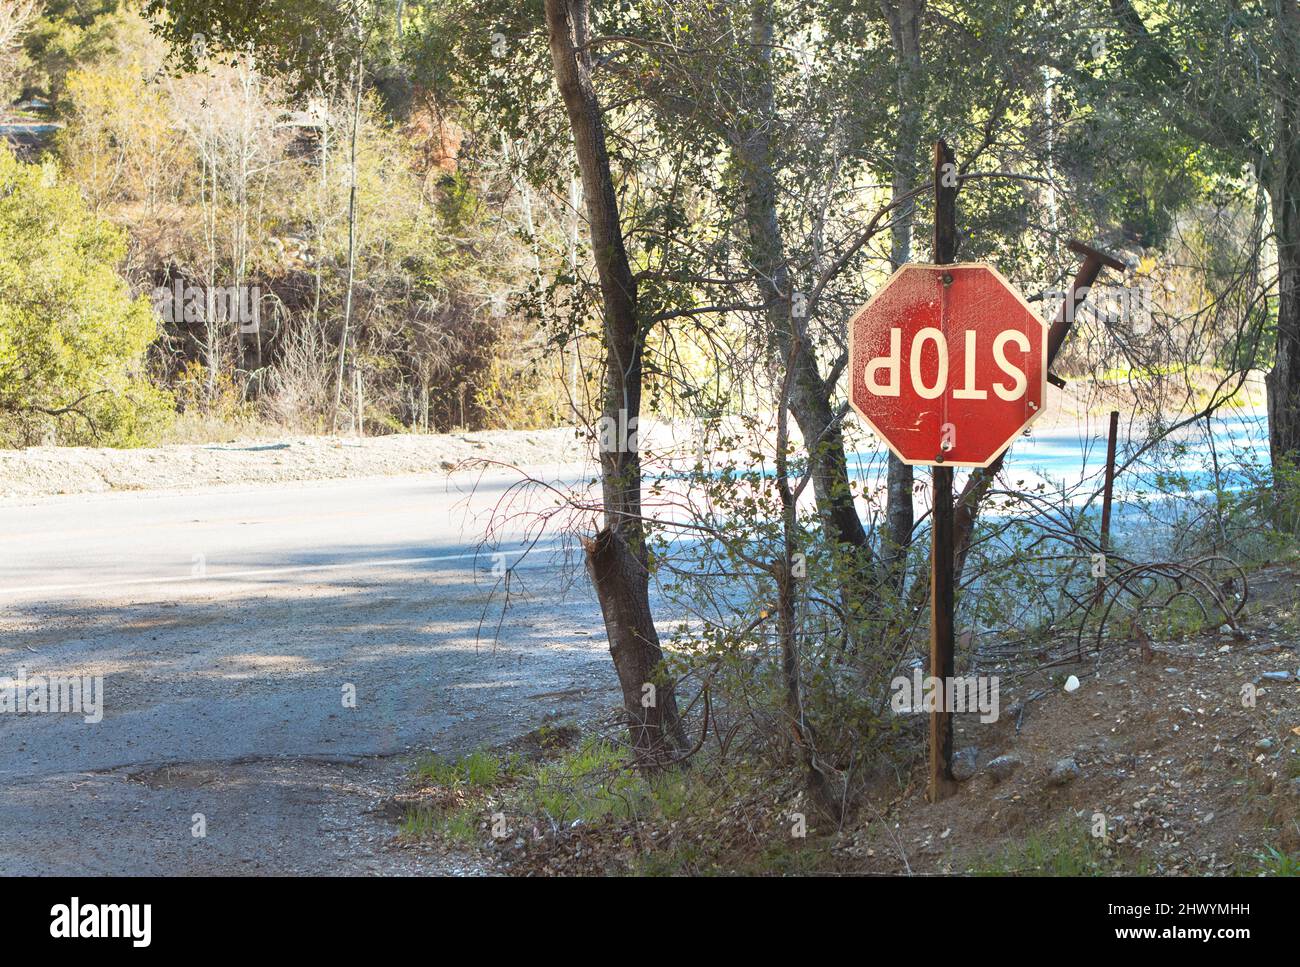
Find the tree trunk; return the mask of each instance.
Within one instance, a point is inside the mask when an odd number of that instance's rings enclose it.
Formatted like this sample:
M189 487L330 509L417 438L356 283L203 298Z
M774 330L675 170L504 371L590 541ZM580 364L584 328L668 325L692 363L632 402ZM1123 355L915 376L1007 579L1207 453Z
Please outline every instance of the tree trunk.
M633 746L640 766L654 769L687 745L671 682L655 679L663 656L650 608L648 559L641 513L641 469L634 435L641 402L641 374L644 334L638 317L637 288L625 249L616 194L608 157L601 110L591 79L591 61L588 49L589 9L587 0L545 0L549 43L557 86L566 107L583 188L594 261L598 271L604 311L605 365L602 416L605 425L619 428L617 445L601 447L600 460L605 527L585 544L588 567L602 610L614 663L620 682Z
M343 381L348 338L352 314L356 263L357 195L357 149L363 88L363 63L360 51L360 38L358 35L358 54L354 65L355 85L350 148L350 184L349 188L347 265L344 315L339 344L334 405L332 420L332 431L337 433L339 413L341 407Z
M1289 90L1284 89L1277 98L1275 143L1268 186L1277 248L1278 276L1278 304L1276 350L1273 368L1266 378L1271 457L1279 491L1293 487L1295 480L1286 480L1279 472L1300 459L1300 102L1294 94L1300 82L1300 7L1293 3L1281 3L1276 23L1283 79L1291 81ZM1288 503L1294 495L1285 494Z
M925 5L924 0L881 0L881 7L889 26L896 61L899 117L893 152L891 199L895 204L912 189L917 177L922 115L924 77L919 42L920 21ZM881 549L884 574L894 587L901 590L906 577L906 556L915 522L914 499L914 469L891 452L888 456L886 522ZM915 201L909 201L900 208L891 229L891 263L894 270L911 261Z
M1277 241L1279 282L1276 349L1273 367L1266 377L1267 401L1271 455L1275 473L1286 465L1300 462L1300 222L1295 203L1300 196L1300 182L1273 204ZM1300 156L1291 160L1300 170Z
M850 491L843 437L838 427L828 432L834 416L830 403L830 392L819 373L817 362L803 340L796 339L791 309L793 295L777 210L777 186L773 171L771 124L775 111L770 65L773 31L768 2L759 0L753 6L751 38L763 66L752 106L752 121L745 130L732 133L732 147L743 184L743 204L751 258L764 300L769 330L775 337L777 358L794 369L790 390L790 409L808 448L814 495L827 537L858 548L868 548L868 540Z
M789 398L795 375L794 367L786 366L777 413L776 483L781 505L782 533L782 558L774 566L777 589L777 621L786 709L795 743L805 771L807 787L814 801L825 814L838 820L835 808L844 798L835 794L825 769L818 761L816 732L806 713L802 697L802 678L800 657L797 588L794 559L798 545L797 501L789 480L787 452L789 420ZM795 334L791 346L792 354L798 352L802 342L802 334Z
M809 451L813 491L823 526L830 538L860 549L868 546L868 538L855 508L849 482L843 435L838 427L826 433L834 417L829 395L814 358L800 342L792 355L793 327L790 282L776 210L775 185L771 171L764 160L768 149L765 134L751 134L738 152L745 187L744 202L751 257L758 272L770 330L775 338L777 354L782 361L790 360L794 375L790 393L790 408Z
M688 745L676 704L673 682L660 679L660 667L663 657L648 600L647 573L643 556L608 526L591 539L584 539L587 569L597 593L605 623L611 655L619 679L634 757L642 768L652 770L661 766Z

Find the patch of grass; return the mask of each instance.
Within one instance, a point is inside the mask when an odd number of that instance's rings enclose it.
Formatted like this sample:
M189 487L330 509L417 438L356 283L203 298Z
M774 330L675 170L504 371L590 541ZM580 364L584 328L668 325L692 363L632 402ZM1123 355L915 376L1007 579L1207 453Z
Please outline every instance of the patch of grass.
M1171 638L1197 634L1214 625L1215 615L1211 613L1208 617L1195 598L1188 595L1180 595L1175 597L1164 607L1158 611L1153 630L1156 638ZM1220 623L1223 617L1219 616Z
M421 808L417 809L413 808L407 810L400 826L400 835L405 838L412 839L427 839L434 833L439 816L432 810Z
M657 875L782 874L817 872L836 862L825 841L792 836L788 817L776 804L790 796L797 784L787 775L734 760L724 766L700 756L690 768L646 776L636 770L625 746L594 735L574 742L575 727L529 733L529 753L505 758L499 753L481 751L455 762L430 755L416 768L422 801L407 808L401 822L401 835L491 851L493 858L520 872ZM525 850L493 850L483 820L497 811L505 815L512 835L523 835L527 842ZM529 839L527 830L542 832ZM532 751L545 750L538 760Z
M435 754L429 755L420 761L415 770L416 780L435 786L437 790L427 790L433 800L407 809L400 825L400 834L405 838L421 840L436 837L463 846L472 845L478 838L480 821L490 793L495 794L499 787L515 778L520 768L519 756L504 757L487 750L477 750L460 760L453 762Z
M416 768L416 777L440 785L452 785L459 781L459 775L456 765L435 754L431 754L421 759Z
M465 845L473 844L478 839L478 816L474 810L467 808L461 808L443 816L439 832L447 839L453 842Z
M1286 877L1300 876L1300 854L1286 854L1271 846L1265 848L1263 852L1255 855L1258 865L1257 873L1260 875Z
M270 440L279 439L290 433L286 428L270 422L258 420L250 414L238 412L207 416L196 407L177 415L160 434L157 443L161 445L198 445L224 443L240 440Z
M673 771L657 777L650 782L650 795L660 814L667 820L671 822L687 818L699 807L701 795L709 790L707 786L694 780L690 773L679 771Z
M1022 841L999 854L976 862L968 871L977 876L1100 876L1126 871L1110 852L1083 828L1070 827L1062 823L1041 832L1033 833Z
M591 738L575 750L535 772L530 807L565 826L582 819L576 832L585 853L602 849L627 874L647 876L800 874L827 869L833 859L826 851L827 841L809 833L808 838L793 835L788 815L772 805L787 790L781 778L767 770L753 771L740 761L722 766L705 758L697 759L689 770L672 770L646 778L633 769L625 749Z
M435 754L425 757L416 768L416 774L420 778L441 786L451 787L464 786L477 789L491 789L517 767L515 756L505 760L485 750L477 750L458 762L453 763Z
M469 807L453 809L443 812L425 807L419 807L408 810L400 826L400 834L403 838L422 840L437 836L456 844L465 846L472 845L478 837L478 817L476 811Z
M624 751L603 740L589 739L572 752L553 762L539 766L533 773L529 794L536 806L557 822L568 823L579 819L586 823L610 819L624 819L636 815L649 797L650 786L632 767Z
M689 769L671 770L648 776L635 769L629 749L597 735L579 739L576 727L564 726L528 734L525 753L505 757L501 752L479 751L456 762L430 755L417 766L418 799L400 814L401 837L478 851L517 873L672 876L691 875L782 875L823 871L836 867L831 842L808 827L807 837L793 835L789 813L781 808L799 785L789 775L739 759L723 764L699 756ZM484 821L497 812L506 817L511 838L524 837L524 848L499 849L486 830Z
M1126 382L1134 380L1148 380L1155 377L1172 375L1181 371L1201 368L1199 367L1178 367L1171 365L1162 366L1134 367L1121 367L1108 369L1091 379L1101 382Z

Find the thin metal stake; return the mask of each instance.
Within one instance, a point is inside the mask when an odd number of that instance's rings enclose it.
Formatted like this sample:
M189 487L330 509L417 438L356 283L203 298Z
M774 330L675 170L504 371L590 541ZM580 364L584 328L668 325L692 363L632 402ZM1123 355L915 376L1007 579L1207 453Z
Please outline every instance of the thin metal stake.
M1119 411L1111 411L1109 417L1109 428L1100 538L1100 547L1103 555L1108 554L1112 500L1115 471L1116 447Z

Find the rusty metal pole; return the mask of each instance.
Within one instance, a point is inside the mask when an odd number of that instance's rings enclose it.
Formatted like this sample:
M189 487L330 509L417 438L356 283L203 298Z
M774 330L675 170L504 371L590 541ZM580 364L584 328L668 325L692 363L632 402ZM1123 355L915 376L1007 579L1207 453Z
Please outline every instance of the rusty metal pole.
M1111 410L1109 417L1109 428L1104 487L1100 537L1100 548L1103 555L1107 554L1109 546L1109 537L1116 454L1116 442L1120 412Z
M1091 288L1104 266L1121 272L1126 268L1124 263L1107 254L1075 240L1071 240L1066 243L1069 249L1082 257L1083 261L1073 279L1062 304L1049 330L1047 359L1049 366L1053 363L1074 321L1078 308L1087 298ZM1050 373L1047 379L1059 388L1064 388L1064 380Z
M954 633L954 569L953 468L945 466L934 466L932 480L931 606L930 676L938 681L936 701L930 717L929 742L929 800L934 803L946 798L957 788L952 773L953 737L953 712L945 703L947 685L955 676ZM955 202L958 189L954 151L943 141L937 141L934 154L935 213L933 258L935 264L948 264L955 261L957 244ZM943 461L941 451L936 460Z
M1104 592L1106 578L1104 569L1108 567L1109 536L1115 465L1119 411L1110 411L1108 438L1099 544L1102 556L1103 574L1097 577L1093 600L1094 608L1100 603ZM1082 661L1081 637L1076 653L1076 659Z

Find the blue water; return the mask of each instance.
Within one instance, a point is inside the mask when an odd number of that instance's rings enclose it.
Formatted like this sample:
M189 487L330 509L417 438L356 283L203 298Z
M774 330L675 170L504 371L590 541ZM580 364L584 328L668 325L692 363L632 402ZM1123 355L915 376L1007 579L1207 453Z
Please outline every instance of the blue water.
M1115 479L1116 498L1142 493L1192 496L1215 491L1214 462L1218 457L1218 486L1227 491L1237 490L1258 479L1258 474L1269 465L1266 415L1233 413L1211 419L1212 437L1203 420L1178 431L1142 455ZM1014 442L1004 464L1003 477L1013 485L1022 480L1029 486L1045 480L1052 488L1084 499L1103 486L1106 451L1106 422L1102 419L1090 433L1076 428L1032 432ZM868 483L882 486L886 467L884 447L849 454L850 468ZM1117 444L1117 466L1121 466L1150 439L1149 428L1143 425L1126 426L1122 416ZM918 480L927 475L926 470L918 470ZM959 484L965 473L958 471Z
M1067 587L1093 587L1087 555L1097 546L1105 465L1107 423L1103 418L1095 428L1036 431L1016 441L1007 457L1001 478L1010 490L1040 494L1042 501L1016 500L1009 509L997 509L992 501L980 514L981 531L963 584L963 620L972 628L1030 627L1049 619L1069 602L1062 595ZM1109 546L1123 559L1136 562L1197 560L1210 553L1234 555L1253 539L1250 527L1224 531L1214 493L1259 485L1268 466L1267 424L1264 414L1226 413L1207 424L1203 420L1172 434L1116 477ZM716 565L726 554L721 540L702 540L691 532L672 539L674 564L695 577L667 594L687 615L716 609L723 622L753 605L754 582ZM850 470L871 489L884 488L888 452L882 446L849 454ZM1116 462L1121 465L1151 438L1150 427L1121 420ZM1003 616L991 620L976 610L984 592L1011 602ZM929 508L929 469L917 468L917 518ZM918 524L915 575L924 575L929 524ZM885 496L877 489L872 508L860 504L864 519L879 525ZM1037 576L1032 595L1023 586L1024 575ZM958 471L958 488L967 472Z
M1152 438L1151 427L1137 423L1128 426L1121 416L1117 446L1117 468L1122 468L1115 481L1111 526L1112 543L1141 559L1195 553L1188 545L1206 526L1206 514L1215 511L1215 492L1231 492L1263 484L1269 461L1266 415L1233 412L1177 430L1125 467L1125 463ZM991 554L1010 553L1039 531L1007 532L996 524L1016 520L1047 525L1068 545L1073 534L1089 530L1095 540L1100 518L1105 467L1107 422L1103 417L1095 427L1036 430L1014 442L1002 469L1000 488L1042 498L1038 501L1018 500L1008 509L985 506L979 519L1001 533L987 549ZM876 493L872 507L860 503L864 518L880 523L887 466L887 450L880 446L847 454L850 472ZM917 517L928 510L930 472L923 466L915 472ZM680 551L698 554L711 548L710 542L698 543L694 534L673 541ZM1067 550L1054 541L1042 546L1045 555ZM969 471L958 470L956 485L960 489ZM686 474L668 474L659 479L685 479ZM811 510L811 487L802 496ZM916 535L923 540L928 527L922 524Z
M0 135L35 135L52 133L58 130L63 125L47 122L37 122L21 121L0 123Z

